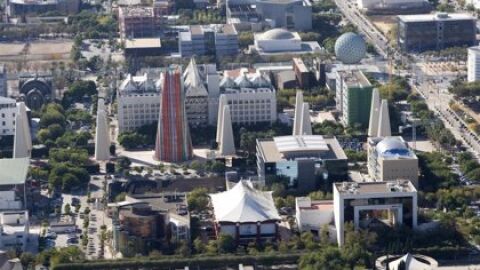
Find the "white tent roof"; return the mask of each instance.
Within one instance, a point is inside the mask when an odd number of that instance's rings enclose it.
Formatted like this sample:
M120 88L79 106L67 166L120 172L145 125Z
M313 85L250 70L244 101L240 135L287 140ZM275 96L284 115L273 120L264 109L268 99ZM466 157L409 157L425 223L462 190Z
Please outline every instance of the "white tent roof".
M407 254L400 258L396 260L389 263L389 269L394 270L398 270L401 262L405 262L405 268L403 269L410 270L429 270L433 268L430 265L423 263L414 258L414 256L409 253L407 253Z
M270 220L280 220L280 217L274 203L271 190L266 192L257 190L252 186L251 182L241 181L231 189L227 191L215 194L210 194L217 222L262 222Z

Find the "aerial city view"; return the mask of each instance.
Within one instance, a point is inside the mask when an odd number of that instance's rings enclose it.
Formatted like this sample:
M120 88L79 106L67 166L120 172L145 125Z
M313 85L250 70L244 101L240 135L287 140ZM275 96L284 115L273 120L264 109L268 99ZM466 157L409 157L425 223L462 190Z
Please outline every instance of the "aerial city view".
M148 270L408 270L480 270L480 20L480 0L5 0L1 2L0 45L0 270L75 270L79 269Z

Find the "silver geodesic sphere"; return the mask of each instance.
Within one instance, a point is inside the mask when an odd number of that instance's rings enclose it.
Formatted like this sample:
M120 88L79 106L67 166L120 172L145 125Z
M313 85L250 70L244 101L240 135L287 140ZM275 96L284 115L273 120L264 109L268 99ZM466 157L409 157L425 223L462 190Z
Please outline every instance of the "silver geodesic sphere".
M354 64L360 62L361 59L365 57L366 51L366 44L364 40L360 35L350 32L342 34L336 41L335 44L335 53L338 60L345 64Z

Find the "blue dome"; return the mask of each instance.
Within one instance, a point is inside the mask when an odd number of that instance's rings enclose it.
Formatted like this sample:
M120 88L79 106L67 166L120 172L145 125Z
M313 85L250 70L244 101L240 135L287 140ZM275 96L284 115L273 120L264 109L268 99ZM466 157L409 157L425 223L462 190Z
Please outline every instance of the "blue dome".
M364 59L366 52L366 44L364 40L360 35L350 32L343 34L336 40L335 45L335 53L338 60L345 64L354 64L360 62L363 57Z
M394 156L392 155L401 156L410 156L410 151L406 145L400 138L396 137L389 137L385 138L376 145L376 150L379 155L389 155Z

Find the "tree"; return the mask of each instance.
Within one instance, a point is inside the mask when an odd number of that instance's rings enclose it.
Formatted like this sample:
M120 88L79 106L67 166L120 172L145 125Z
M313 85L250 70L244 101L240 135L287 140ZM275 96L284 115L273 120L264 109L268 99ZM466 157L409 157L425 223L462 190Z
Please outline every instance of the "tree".
M221 253L232 253L236 250L236 246L235 241L232 236L225 234L220 234L217 239L217 241L218 251Z
M208 191L206 188L196 188L189 193L188 194L187 199L189 210L192 211L200 212L206 210L208 206L209 202Z
M189 246L187 242L185 241L181 241L177 247L175 251L175 254L180 255L183 257L189 257L191 255L191 251Z
M131 162L129 158L125 157L121 157L116 160L117 170L122 171L131 169L130 168Z
M97 87L94 81L83 81L79 80L81 81L75 81L64 94L62 101L63 106L67 108L72 104L75 102L77 102L81 101L84 96L86 96L90 97L98 94Z
M65 204L64 209L64 214L69 215L71 214L71 208L70 204L66 203L68 204Z
M204 243L203 242L200 237L198 237L194 240L193 244L195 251L197 254L201 254L206 252L206 247Z
M28 252L23 252L20 256L20 260L22 265L24 269L31 269L35 261L35 257L32 253Z
M347 261L343 257L340 251L337 247L328 246L328 247L320 249L318 252L310 253L304 255L300 258L299 265L300 269L322 270L327 269L332 270L336 270L353 269L353 267L349 268Z

